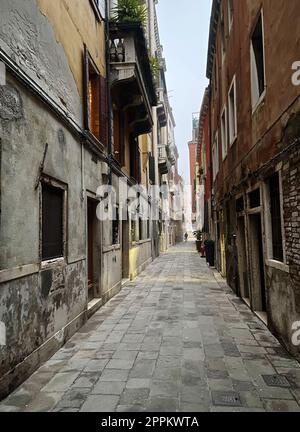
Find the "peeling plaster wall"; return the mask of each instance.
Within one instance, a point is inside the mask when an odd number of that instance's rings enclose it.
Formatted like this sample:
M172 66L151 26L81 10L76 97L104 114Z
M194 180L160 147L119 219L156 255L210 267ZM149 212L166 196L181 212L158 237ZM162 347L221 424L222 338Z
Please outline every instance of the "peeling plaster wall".
M71 134L61 126L55 117L49 114L45 107L30 96L29 92L20 89L19 85L8 77L8 84L5 91L14 94L19 94L19 102L22 106L22 117L11 120L6 120L0 115L0 135L2 140L1 199L0 269L6 269L21 265L39 263L39 192L34 188L43 156L45 144L49 144L44 167L44 173L68 185L68 257L71 262L85 257L85 210L84 203L80 200L81 192L81 146ZM22 91L22 99L20 95Z
M6 86L0 88L0 117L1 157L1 207L0 234L0 270L15 272L20 266L31 265L37 268L35 273L0 284L0 320L6 324L7 346L0 349L0 396L26 378L27 369L12 373L9 381L2 382L4 375L23 362L27 357L62 330L60 340L50 344L52 349L48 348L48 357L66 341L84 319L87 303L85 249L85 204L81 199L81 156L81 145L39 101L8 74ZM67 185L67 260L62 263L56 263L44 269L40 265L40 192L35 186L46 141L49 145L43 172ZM34 358L30 362L37 366L43 360ZM70 333L67 328L73 320L77 321Z
M80 96L65 53L63 46L57 41L51 25L48 20L38 9L36 0L28 0L24 1L14 0L0 0L0 46L22 70L26 72L29 76L55 100L67 110L76 121L82 124L82 113Z
M73 135L50 109L10 74L7 67L7 83L0 87L0 281L0 319L6 326L7 345L0 348L0 398L12 390L68 340L87 318L86 217L86 201L82 199L83 188L95 195L102 178L101 165L92 161L92 154L82 147L79 137ZM101 74L105 76L104 24L97 21L89 2L80 0L9 0L0 0L0 49L71 118L82 127L82 55L85 42ZM48 144L43 173L64 185L67 197L65 234L66 242L66 260L45 266L41 264L40 246L40 188L35 189L46 143ZM101 243L96 246L101 252Z

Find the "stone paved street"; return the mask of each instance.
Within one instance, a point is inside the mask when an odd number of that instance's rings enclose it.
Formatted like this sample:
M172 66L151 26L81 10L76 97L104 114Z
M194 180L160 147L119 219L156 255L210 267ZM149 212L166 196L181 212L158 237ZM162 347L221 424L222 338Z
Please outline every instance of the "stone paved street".
M236 298L217 273L207 268L206 263L195 251L194 243L186 243L175 247L159 258L134 281L130 283L114 298L93 316L87 324L56 354L0 405L0 411L119 411L167 411L194 412L211 411L300 411L300 364L290 357L262 323L257 319L243 302Z

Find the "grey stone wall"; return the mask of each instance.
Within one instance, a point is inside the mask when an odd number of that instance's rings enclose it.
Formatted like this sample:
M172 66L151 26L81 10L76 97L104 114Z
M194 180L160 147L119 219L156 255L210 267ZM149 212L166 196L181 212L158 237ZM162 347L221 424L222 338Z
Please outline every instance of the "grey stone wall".
M67 327L74 321L82 322L87 308L86 267L85 202L81 200L81 144L41 102L32 94L18 83L11 75L7 74L7 86L1 87L0 96L1 178L0 221L0 270L16 274L19 269L28 266L36 270L21 278L15 276L0 285L0 320L6 324L6 346L0 348L0 396L26 378L26 373L32 371L30 366L38 366L45 354L33 355L45 342L49 342L45 359L53 354L58 347L65 342L76 329L77 323L70 332ZM40 192L35 187L46 142L49 146L45 161L44 173L67 185L67 211L68 215L66 227L67 248L66 261L42 268L40 253ZM13 369L25 361L28 367ZM60 332L59 341L50 342ZM2 382L9 371L11 379Z

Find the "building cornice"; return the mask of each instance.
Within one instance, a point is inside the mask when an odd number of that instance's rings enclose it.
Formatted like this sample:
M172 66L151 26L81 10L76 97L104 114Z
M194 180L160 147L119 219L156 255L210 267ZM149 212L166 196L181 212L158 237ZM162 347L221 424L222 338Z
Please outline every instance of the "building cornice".
M208 79L211 79L213 64L215 53L216 39L217 29L219 18L221 2L221 0L213 0L211 16L210 24L209 41L208 45L207 66L206 75Z
M203 136L203 125L209 109L209 101L210 89L208 86L205 90L202 103L199 120L199 131L197 147L197 160L199 160L200 156L201 142L202 144Z

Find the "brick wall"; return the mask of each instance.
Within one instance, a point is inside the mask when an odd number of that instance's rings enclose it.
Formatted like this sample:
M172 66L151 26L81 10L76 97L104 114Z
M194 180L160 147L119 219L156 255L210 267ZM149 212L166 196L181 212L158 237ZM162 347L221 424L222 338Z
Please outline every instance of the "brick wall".
M284 209L284 217L286 241L287 262L290 267L291 280L295 287L297 287L300 291L300 142L295 150L290 154L289 159L284 165L282 173Z

